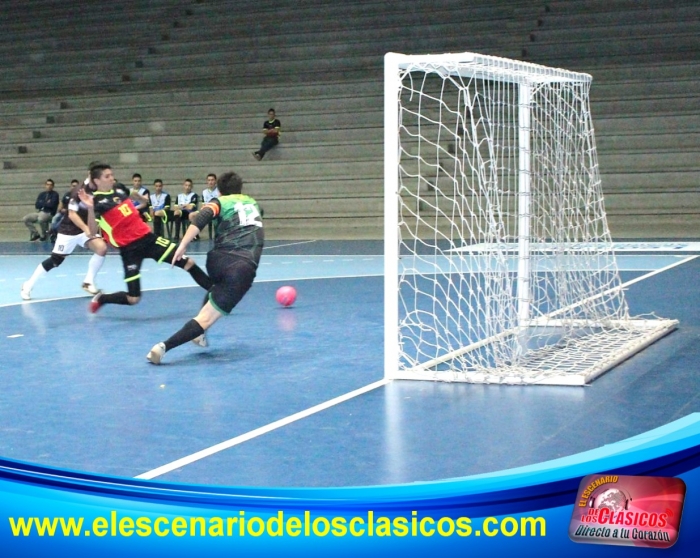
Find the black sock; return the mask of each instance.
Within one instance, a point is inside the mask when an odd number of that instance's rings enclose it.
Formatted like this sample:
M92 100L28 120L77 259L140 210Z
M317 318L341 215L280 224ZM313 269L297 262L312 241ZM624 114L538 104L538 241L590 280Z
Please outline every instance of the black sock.
M100 305L106 304L129 305L128 297L128 293L122 291L108 294L104 294L100 295L99 299Z
M213 283L209 276L199 267L195 264L188 270L188 272L197 284L203 288L208 291L212 287Z
M190 341L203 334L205 330L202 327L195 319L191 319L177 332L164 342L167 351Z

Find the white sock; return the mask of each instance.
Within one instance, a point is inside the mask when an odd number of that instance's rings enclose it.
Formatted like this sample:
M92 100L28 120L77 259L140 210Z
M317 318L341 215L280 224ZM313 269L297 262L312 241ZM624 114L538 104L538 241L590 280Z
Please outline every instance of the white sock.
M95 278L96 275L102 266L105 260L105 256L101 256L97 254L93 254L89 262L88 269L87 273L84 280L85 283L94 284Z
M39 264L33 273L30 279L25 283L25 287L29 290L31 290L38 279L42 276L48 273L44 268L42 264Z

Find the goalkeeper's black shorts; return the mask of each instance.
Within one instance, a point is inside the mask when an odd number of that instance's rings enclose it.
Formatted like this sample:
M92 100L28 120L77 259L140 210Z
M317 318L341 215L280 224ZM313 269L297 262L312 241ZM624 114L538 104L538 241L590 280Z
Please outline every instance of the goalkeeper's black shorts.
M208 253L206 265L208 275L214 283L209 292L209 300L216 309L223 314L228 315L252 286L256 274L257 266L249 260L223 251L213 250Z

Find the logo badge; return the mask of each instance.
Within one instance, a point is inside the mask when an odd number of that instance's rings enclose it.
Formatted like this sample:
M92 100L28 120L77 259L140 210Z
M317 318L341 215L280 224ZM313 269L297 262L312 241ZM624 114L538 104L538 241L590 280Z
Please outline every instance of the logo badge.
M612 475L589 475L581 480L569 528L569 536L574 542L657 548L668 548L677 541L686 489L685 483L679 478Z

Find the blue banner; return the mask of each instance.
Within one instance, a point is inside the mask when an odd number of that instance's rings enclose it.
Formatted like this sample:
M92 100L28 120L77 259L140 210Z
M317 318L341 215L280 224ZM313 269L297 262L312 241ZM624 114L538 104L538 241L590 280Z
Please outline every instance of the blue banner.
M436 482L371 487L321 488L229 487L177 484L88 474L0 459L0 541L3 556L173 556L376 556L535 556L552 555L579 556L623 556L659 551L665 556L692 556L700 545L700 534L695 527L700 519L700 414L693 414L660 428L609 446L561 459L512 470ZM632 476L680 478L687 488L681 518L677 507L674 517L681 522L671 547L663 550L606 544L589 545L571 540L569 531L582 479L599 474L602 482L622 475L630 486ZM615 517L614 513L604 512L599 517Z

